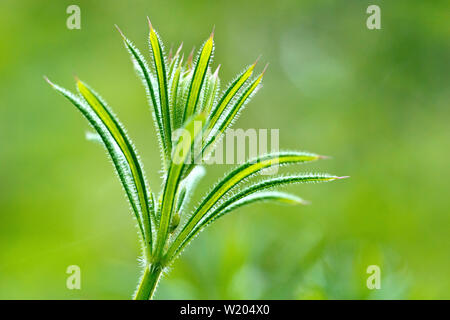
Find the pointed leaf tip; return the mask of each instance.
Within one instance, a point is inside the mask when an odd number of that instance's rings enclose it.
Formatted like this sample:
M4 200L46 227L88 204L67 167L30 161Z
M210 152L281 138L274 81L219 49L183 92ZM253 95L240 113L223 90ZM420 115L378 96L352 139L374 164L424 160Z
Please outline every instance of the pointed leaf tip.
M47 76L43 75L44 80L53 87L54 87L54 84L49 80Z
M150 18L147 16L147 20L149 25L150 30L154 30L154 29L151 22Z
M343 176L339 177L334 178L336 179L346 179L351 177L349 176Z
M183 46L183 42L181 42L181 43L177 50L175 54L175 56L178 56L179 55L181 51Z
M195 50L195 45L191 50L189 54L188 59L189 61L193 59L194 52Z
M172 44L169 51L168 56L168 61L171 61L173 56L173 44Z
M255 61L252 66L255 67L253 66L257 66L256 65L260 59L262 55L260 54Z
M309 201L305 200L302 198L296 197L298 196L294 196L288 201L290 201L292 205L309 205L312 203Z
M191 51L187 59L187 64L189 69L190 68L193 61L194 52L195 50L195 46L194 46Z
M318 158L321 159L331 159L332 157L331 156L319 155Z
M217 78L218 76L218 75L221 65L219 64L215 71L213 75L214 78Z
M122 31L121 30L118 26L117 24L114 24L115 27L123 39L125 40L126 38Z

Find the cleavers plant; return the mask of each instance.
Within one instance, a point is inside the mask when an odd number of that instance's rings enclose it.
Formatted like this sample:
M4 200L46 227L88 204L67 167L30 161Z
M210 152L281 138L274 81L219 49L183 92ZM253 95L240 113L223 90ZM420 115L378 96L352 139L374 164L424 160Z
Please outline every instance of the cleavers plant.
M214 48L213 33L202 45L195 60L192 54L185 60L181 52L182 46L173 54L166 56L161 40L149 21L150 31L149 40L152 65L148 65L142 54L118 28L135 68L145 87L157 132L162 162L162 189L156 196L146 181L142 164L134 146L118 119L104 100L84 82L76 79L77 95L47 80L52 87L68 99L83 115L96 132L96 136L105 146L123 187L137 222L143 253L143 272L134 299L151 299L162 274L196 235L212 222L239 207L259 201L272 201L290 204L306 204L304 200L294 195L272 190L276 187L295 183L322 182L345 178L326 174L296 174L266 177L259 181L253 181L262 171L281 165L306 163L323 158L319 155L307 152L287 151L264 154L239 165L211 188L198 205L194 206L193 212L187 212L187 205L199 180L203 177L206 171L202 163L211 153L219 140L260 86L265 71L252 77L256 64L249 65L221 93L220 89L219 66L213 73L211 65ZM187 133L178 136L174 133L180 129Z

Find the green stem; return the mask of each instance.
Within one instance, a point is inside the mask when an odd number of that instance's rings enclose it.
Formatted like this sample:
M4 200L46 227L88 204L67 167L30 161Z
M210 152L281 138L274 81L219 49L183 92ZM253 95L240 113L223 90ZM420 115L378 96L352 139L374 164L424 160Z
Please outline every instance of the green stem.
M158 264L154 264L146 266L143 276L141 278L139 286L135 294L134 300L148 300L152 299L156 288L161 276L162 271L162 267Z

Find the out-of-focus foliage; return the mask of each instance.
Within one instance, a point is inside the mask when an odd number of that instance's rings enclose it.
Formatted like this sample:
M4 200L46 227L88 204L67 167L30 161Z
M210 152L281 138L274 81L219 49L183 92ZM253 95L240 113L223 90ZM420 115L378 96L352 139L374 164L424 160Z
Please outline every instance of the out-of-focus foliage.
M448 234L450 219L448 148L449 90L449 42L448 1L377 1L381 8L383 30L368 30L365 23L369 1L279 1L275 2L133 1L131 5L122 1L78 1L81 11L81 30L67 30L66 23L68 1L6 1L0 2L0 26L3 34L0 50L0 298L129 298L140 271L135 262L139 250L134 226L125 199L109 164L98 147L80 137L80 128L89 129L76 112L51 91L42 79L43 73L67 87L72 85L66 75L75 73L96 87L113 105L141 153L151 185L158 185L159 171L150 164L159 162L158 147L142 87L129 66L127 53L113 25L120 24L141 49L147 47L145 14L150 16L166 43L191 47L206 38L212 26L216 25L216 60L223 64L222 82L226 83L243 65L253 62L255 52L264 53L262 59L271 63L264 86L234 127L280 128L280 145L293 149L304 149L332 155L334 160L320 163L320 170L350 174L352 179L341 185L294 186L288 189L313 202L309 207L278 207L274 205L262 205L240 209L205 231L175 264L160 286L155 298L449 298L450 238ZM70 291L66 287L66 268L73 264L81 266L83 289ZM367 265L380 265L382 274L382 289L370 291L366 288ZM209 177L213 183L224 172L225 166Z

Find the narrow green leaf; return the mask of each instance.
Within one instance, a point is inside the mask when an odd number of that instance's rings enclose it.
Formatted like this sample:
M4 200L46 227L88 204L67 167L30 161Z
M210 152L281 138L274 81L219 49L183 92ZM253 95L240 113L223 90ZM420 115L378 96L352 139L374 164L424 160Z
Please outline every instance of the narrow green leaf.
M222 96L217 105L213 108L208 120L209 121L208 128L209 129L213 128L217 122L220 118L223 112L229 103L242 87L252 74L257 62L257 61L250 66L239 76L232 82Z
M220 80L218 75L220 67L220 64L212 75L210 82L210 86L207 91L205 95L205 100L203 110L204 110L206 114L210 114L211 110L216 98L218 92L220 88Z
M204 222L215 220L214 215L237 202L253 194L263 192L268 189L285 185L289 185L301 183L326 182L344 178L344 177L333 176L326 174L301 174L299 175L292 175L273 178L264 180L260 182L250 186L242 190L236 194L230 197L225 201L218 206L218 208L213 210L213 212L207 214L205 218L199 226L201 226L208 224ZM302 205L308 202L301 200Z
M123 39L125 45L131 56L135 68L144 85L148 98L149 104L153 109L152 113L158 137L160 147L162 151L163 157L162 159L164 172L166 169L167 160L171 157L166 156L169 154L165 141L166 140L163 126L162 113L161 107L159 101L159 96L155 95L154 87L157 87L155 83L147 63L143 56L140 52L134 45L122 32L116 24L116 27Z
M179 119L182 115L182 114L177 108L178 100L177 102L178 95L179 85L182 67L181 65L182 63L183 57L182 57L178 66L175 71L173 78L171 81L171 91L170 104L173 108L172 113L172 127L175 131L178 127L179 123L183 122L181 121L183 120Z
M138 194L140 204L143 211L143 217L144 227L146 234L146 241L148 242L151 253L152 243L152 236L151 221L148 219L150 211L154 209L149 207L149 198L147 192L147 188L141 164L139 162L135 151L130 141L116 117L112 113L104 101L93 91L82 82L78 80L77 85L79 91L89 105L103 123L123 153L131 170L133 178Z
M139 227L143 241L145 241L146 237L142 223L142 209L139 200L138 192L134 182L131 170L122 151L110 133L101 120L86 102L67 90L53 83L46 79L49 84L57 91L69 100L83 115L98 134L106 148L116 170L123 187L126 193Z
M211 218L208 222L210 223L214 221L228 213L246 204L270 200L274 200L281 203L291 205L304 205L309 203L298 196L287 193L276 191L266 191L264 192L260 192L246 196L235 202L227 206L222 206L214 212L217 212L217 214L211 215Z
M259 192L255 194L251 194L231 203L227 206L223 205L214 210L210 216L203 220L201 224L197 225L191 233L174 253L173 256L167 257L167 261L173 261L177 255L181 253L186 246L205 228L214 221L230 212L243 206L257 202L269 201L273 201L281 203L290 205L307 204L306 201L294 195L282 192L274 191L268 191L266 192Z
M265 190L289 184L320 182L324 182L347 178L345 177L332 176L327 174L303 174L299 175L293 175L268 179L244 189L226 200L214 208L208 213L194 229L175 252L173 256L167 259L171 260L184 249L194 237L211 223L222 216L243 205L259 201L270 200L276 200L290 204L307 204L308 202L296 196L275 191L265 191Z
M161 213L160 221L155 252L157 257L161 256L163 250L167 239L170 224L175 204L175 199L174 195L176 195L180 184L183 170L190 155L192 146L198 137L202 132L203 124L200 132L196 132L198 123L199 121L202 125L207 117L202 113L193 118L186 126L184 130L184 134L179 138L174 151L173 158L168 170L167 177L165 182L162 196Z
M247 88L243 94L239 98L225 113L224 119L220 123L218 129L212 131L212 136L208 137L207 141L203 147L202 156L207 157L210 152L211 152L215 142L224 132L230 125L233 121L239 112L257 90L262 80L265 70L247 87ZM210 126L207 127L211 128Z
M153 57L154 65L157 76L159 91L158 89L161 112L165 144L166 148L165 149L167 153L166 156L167 160L171 154L172 144L171 137L172 139L171 128L171 119L168 98L168 93L167 76L165 66L164 55L160 40L156 32L152 26L150 20L148 19L149 24L150 28L150 35L149 35L151 50Z
M238 167L225 176L202 201L190 218L169 249L167 256L171 256L186 238L196 225L204 216L220 199L237 185L246 179L265 169L275 166L293 163L300 163L312 161L319 159L321 156L315 154L303 152L282 152L267 154L253 159Z
M269 191L267 192L260 192L253 194L247 196L226 206L221 206L216 210L214 210L212 214L199 225L196 226L193 231L176 251L170 260L173 260L195 237L199 233L208 225L214 221L230 212L243 206L249 204L257 202L266 201L274 201L291 205L306 204L308 203L301 198L297 197L297 196L286 193L274 191Z
M213 32L208 40L204 44L200 51L199 56L195 65L193 76L191 81L186 103L184 116L183 117L184 121L194 114L200 94L206 73L211 59L214 46L213 39Z

